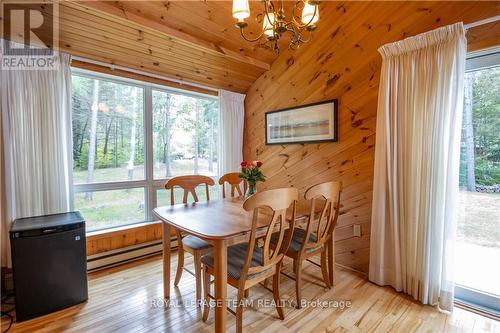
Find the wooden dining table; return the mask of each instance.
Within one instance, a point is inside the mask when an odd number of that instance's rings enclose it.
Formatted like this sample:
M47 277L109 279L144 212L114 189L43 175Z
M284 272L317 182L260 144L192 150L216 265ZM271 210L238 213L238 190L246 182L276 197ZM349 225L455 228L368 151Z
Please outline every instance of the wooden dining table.
M184 233L196 236L213 245L215 256L214 270L215 274L214 288L215 306L215 332L225 332L226 327L227 283L227 248L234 240L251 232L252 212L248 212L243 209L243 200L239 198L228 198L226 199L159 207L153 210L155 216L159 218L163 223L163 284L164 298L169 300L170 296L171 232L171 228L177 229ZM334 254L334 241L328 243L328 267L330 282L333 286ZM299 212L296 216L298 220L308 216L306 212ZM267 219L263 218L262 227Z

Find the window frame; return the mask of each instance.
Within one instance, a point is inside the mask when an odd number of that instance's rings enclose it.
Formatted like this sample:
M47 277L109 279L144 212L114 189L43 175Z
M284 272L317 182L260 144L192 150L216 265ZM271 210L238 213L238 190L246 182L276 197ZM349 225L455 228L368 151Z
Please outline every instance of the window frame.
M465 72L471 72L492 67L500 66L500 46L495 48L472 52L468 53L466 57L466 67Z
M71 75L94 79L109 81L114 83L130 85L142 89L143 93L143 120L144 126L142 134L144 139L144 180L128 180L120 181L100 182L89 184L73 184L74 193L107 191L140 188L144 188L144 199L145 213L144 220L131 223L126 223L114 226L92 230L87 232L101 232L106 230L148 222L155 222L156 220L153 215L152 211L157 205L157 190L162 189L165 183L169 178L154 178L153 130L153 91L160 91L165 93L178 94L190 97L208 100L218 100L218 96L214 96L165 86L149 82L119 77L103 73L72 67L71 70ZM218 175L211 177L216 180Z

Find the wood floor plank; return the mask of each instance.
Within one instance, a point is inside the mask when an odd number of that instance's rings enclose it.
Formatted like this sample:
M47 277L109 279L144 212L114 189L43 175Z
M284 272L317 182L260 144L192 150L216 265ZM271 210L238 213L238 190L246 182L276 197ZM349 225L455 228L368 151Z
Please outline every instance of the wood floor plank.
M299 310L295 309L294 281L285 276L281 277L281 293L285 303L285 321L279 321L274 306L263 306L258 300L272 302L272 293L260 286L251 288L249 300L252 304L244 310L243 323L245 332L454 332L500 332L499 322L456 307L452 315L446 315L429 306L424 306L414 301L410 297L397 293L392 289L379 287L367 281L363 275L339 267L335 273L336 284L333 289L326 289L321 283L321 272L318 267L306 262L304 268L303 297L314 303ZM206 323L201 321L201 310L195 306L195 280L190 274L184 274L178 288L173 289L170 307L164 307L162 279L162 261L160 256L156 256L89 274L89 300L85 303L51 314L28 321L14 324L9 332L15 333L28 332L195 332L213 332L214 310ZM227 329L232 332L235 328L235 318L228 313ZM351 306L342 308L330 306L335 301L351 302ZM292 275L291 262L286 261L284 267L287 274ZM235 289L228 287L228 299L235 299ZM192 259L189 255L185 260L188 267L192 266ZM172 268L176 265L176 253L172 253ZM2 317L2 332L8 322Z

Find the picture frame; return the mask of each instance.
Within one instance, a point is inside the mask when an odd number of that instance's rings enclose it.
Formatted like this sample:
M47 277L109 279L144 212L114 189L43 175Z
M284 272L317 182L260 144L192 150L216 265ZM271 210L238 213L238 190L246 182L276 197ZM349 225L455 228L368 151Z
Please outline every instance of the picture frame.
M332 100L324 101L300 106L272 111L265 114L265 125L266 145L282 144L302 144L326 142L338 142L338 99Z

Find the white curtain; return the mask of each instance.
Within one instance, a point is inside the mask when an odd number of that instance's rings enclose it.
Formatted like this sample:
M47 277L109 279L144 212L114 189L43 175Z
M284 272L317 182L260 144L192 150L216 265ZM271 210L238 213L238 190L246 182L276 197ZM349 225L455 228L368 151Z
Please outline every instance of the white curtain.
M380 82L377 121L369 279L380 285L391 285L398 291L403 291L425 304L438 305L440 309L451 311L453 306L453 254L456 223L463 88L466 52L466 39L462 22L384 46L379 49L383 59Z
M244 116L244 103L245 95L223 90L219 90L219 100L220 110L219 127L220 131L219 138L219 149L218 170L219 176L229 172L235 172L240 170L240 164L243 158L242 150L243 144Z
M10 261L8 241L8 230L9 225L7 217L6 200L5 174L4 159L4 148L3 135L0 135L0 238L0 252L1 250L0 265L1 267L5 267L10 266ZM2 127L2 118L0 115L0 129L4 128Z
M2 230L8 230L10 223L16 218L69 211L73 209L72 176L71 85L70 55L60 53L56 55L57 66L55 70L1 70L1 109L4 150L4 168L6 199L6 221L2 221ZM2 240L2 254L9 249L5 247L7 237Z

